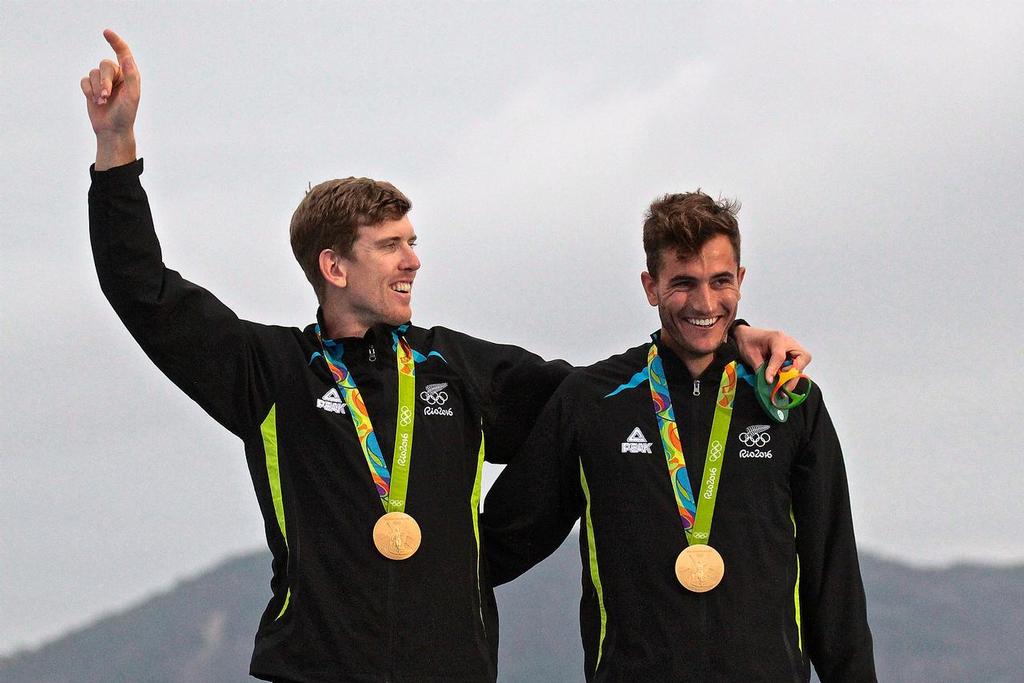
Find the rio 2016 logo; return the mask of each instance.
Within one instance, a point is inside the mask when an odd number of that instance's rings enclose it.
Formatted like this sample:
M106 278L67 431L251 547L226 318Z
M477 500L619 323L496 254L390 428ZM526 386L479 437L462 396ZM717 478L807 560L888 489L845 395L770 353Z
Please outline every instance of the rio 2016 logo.
M429 405L423 408L424 416L441 416L452 417L453 413L451 408L443 408L449 398L448 392L444 391L448 386L448 383L428 384L418 397L425 403Z

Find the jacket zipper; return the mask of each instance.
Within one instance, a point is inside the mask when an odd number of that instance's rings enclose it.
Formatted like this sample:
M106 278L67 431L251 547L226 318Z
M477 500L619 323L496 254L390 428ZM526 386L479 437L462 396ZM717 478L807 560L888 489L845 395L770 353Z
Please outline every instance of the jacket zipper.
M696 378L693 382L693 396L700 396L700 380Z
M370 362L375 362L376 358L376 353L375 346L371 344L368 348L368 358Z

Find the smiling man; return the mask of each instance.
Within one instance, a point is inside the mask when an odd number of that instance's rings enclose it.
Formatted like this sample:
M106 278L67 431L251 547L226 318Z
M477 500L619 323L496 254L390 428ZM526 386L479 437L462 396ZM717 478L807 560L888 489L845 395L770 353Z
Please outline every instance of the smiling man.
M699 195L690 195L674 200L677 207L666 201L652 206L648 225L652 227L645 234L645 250L658 256L648 261L648 270L640 275L650 305L657 307L661 324L660 341L687 365L692 377L699 377L711 363L736 315L745 268L738 266L739 233L716 234L706 241L697 252L684 259L678 253L669 255L661 253L669 238L657 230L659 221L672 222L672 212L696 211L691 206Z
M154 363L217 421L242 439L273 560L272 594L257 631L250 673L271 681L495 681L498 621L491 586L481 554L478 514L483 461L506 462L517 450L537 414L571 368L563 361L548 362L520 348L490 343L442 327L424 328L411 325L411 298L419 266L408 198L390 183L360 177L329 181L312 188L297 207L289 227L293 252L318 297L317 322L301 330L242 321L212 294L164 266L136 154L134 125L140 97L140 73L127 44L111 30L106 33L119 61L105 60L80 82L98 144L89 197L90 236L101 287L120 318ZM758 344L771 347L777 364L794 343L783 335L746 332Z
M563 383L542 414L522 451L501 475L487 496L483 525L491 576L497 584L512 579L557 548L577 518L583 519L580 543L584 570L581 625L588 681L809 681L812 662L822 681L874 681L875 673L842 456L835 432L818 389L782 423L768 416L755 397L752 376L725 335L736 315L744 276L735 206L698 192L665 196L651 205L642 230L648 270L640 276L650 304L657 307L661 325L650 341L573 374Z

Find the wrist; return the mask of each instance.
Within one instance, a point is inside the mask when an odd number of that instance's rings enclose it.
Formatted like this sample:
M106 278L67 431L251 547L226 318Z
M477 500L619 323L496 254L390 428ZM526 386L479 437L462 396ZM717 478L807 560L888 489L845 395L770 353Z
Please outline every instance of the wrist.
M130 163L136 159L136 143L133 130L122 133L97 133L97 145L95 170L104 171L114 167Z
M737 318L730 325L727 332L727 339L730 341L735 342L737 338L736 335L736 330L741 327L749 327L749 323L743 319Z

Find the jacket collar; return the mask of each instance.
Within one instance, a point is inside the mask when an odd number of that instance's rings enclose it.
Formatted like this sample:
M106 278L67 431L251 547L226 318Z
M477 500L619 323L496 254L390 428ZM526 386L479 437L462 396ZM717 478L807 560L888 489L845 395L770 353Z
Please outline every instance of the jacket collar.
M411 321L395 326L380 324L370 327L362 337L355 337L329 338L325 336L320 337L325 347L331 349L339 347L346 351L364 349L373 346L379 351L395 353L398 337L405 333L411 325ZM316 336L320 336L326 328L322 307L318 307L316 314L316 324L308 327L307 331L311 332Z
M732 341L726 341L718 347L711 363L699 377L693 377L687 366L671 348L660 342L660 330L651 334L651 338L658 346L658 353L664 365L666 374L670 379L679 382L687 382L695 380L716 379L720 377L726 365L730 362L739 358L738 349Z

